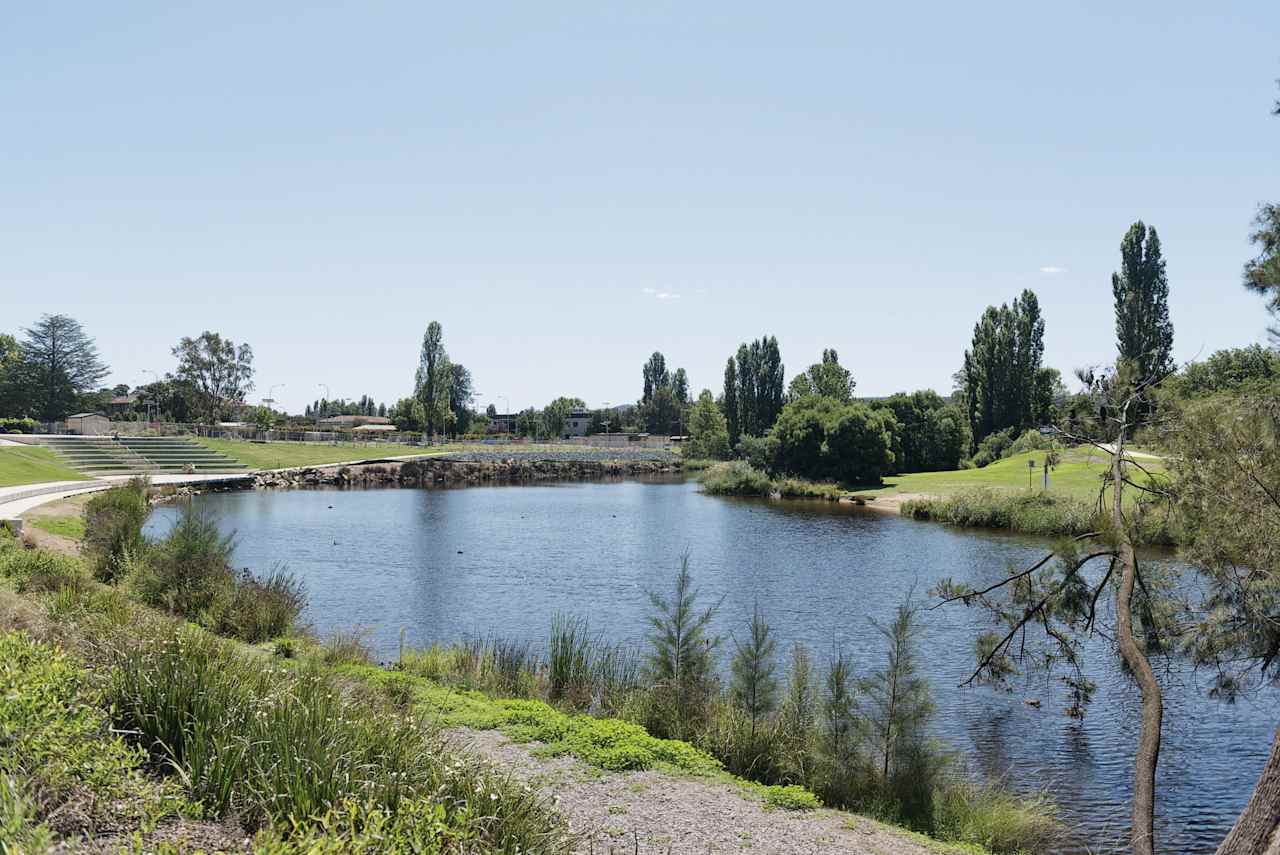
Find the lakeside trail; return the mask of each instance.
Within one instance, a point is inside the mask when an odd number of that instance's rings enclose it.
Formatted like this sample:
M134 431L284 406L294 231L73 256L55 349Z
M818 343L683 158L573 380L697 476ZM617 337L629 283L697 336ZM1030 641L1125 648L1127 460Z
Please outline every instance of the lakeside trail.
M479 756L533 788L558 808L580 840L572 855L715 855L719 853L766 853L770 855L924 855L949 850L944 844L929 845L871 819L831 810L799 811L769 808L730 782L653 771L603 772L569 755L552 758L535 757L530 750L539 743L517 744L498 731L458 728L448 731L452 745Z

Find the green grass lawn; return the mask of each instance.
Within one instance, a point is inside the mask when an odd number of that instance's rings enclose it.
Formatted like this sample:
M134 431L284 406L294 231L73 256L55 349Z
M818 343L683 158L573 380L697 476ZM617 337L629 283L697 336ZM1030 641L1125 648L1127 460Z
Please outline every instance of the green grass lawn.
M434 448L429 451L396 444L370 445L345 444L336 446L327 444L296 442L282 442L260 443L223 439L193 438L199 443L229 456L253 469L273 469L327 464L398 456L433 454L452 449L447 446Z
M861 494L880 496L899 494L921 494L935 496L948 496L975 489L986 488L1004 491L1028 491L1028 461L1034 461L1036 465L1031 477L1032 488L1037 491L1042 487L1044 452L1029 452L998 461L979 469L905 474L885 477L885 487L872 490L859 490ZM1096 449L1085 447L1063 450L1061 463L1051 471L1049 492L1086 500L1096 500L1102 475L1110 465L1110 456ZM1163 469L1159 460L1139 456L1138 462L1148 470L1159 471ZM1140 483L1145 479L1141 472L1135 472L1134 480Z
M48 449L35 446L0 446L0 487L33 484L48 482L78 480L88 480L88 477L65 464L58 456Z
M85 526L83 518L79 516L33 516L26 519L28 524L51 534L76 540L82 540L85 534Z

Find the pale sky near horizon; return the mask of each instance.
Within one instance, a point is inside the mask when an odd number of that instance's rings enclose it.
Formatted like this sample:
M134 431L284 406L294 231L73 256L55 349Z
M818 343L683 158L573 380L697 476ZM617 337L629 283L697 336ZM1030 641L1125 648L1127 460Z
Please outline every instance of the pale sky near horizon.
M1159 229L1168 265L1177 360L1266 339L1263 302L1239 285L1256 204L1280 199L1280 118L1268 115L1280 91L1280 5L1255 0L1224 3L678 3L424 4L420 3L10 4L0 25L0 332L16 333L46 312L71 314L87 327L119 382L135 386L172 367L176 338L211 329L254 346L258 399L269 391L292 411L323 394L393 401L410 393L420 339L429 320L441 321L449 354L472 369L481 405L540 406L561 393L617 405L640 396L642 363L655 348L688 371L694 388L719 389L725 360L743 339L777 334L789 377L835 346L866 396L932 386L945 394L982 308L1035 289L1046 318L1046 363L1064 371L1114 358L1110 277L1124 230L1138 218Z

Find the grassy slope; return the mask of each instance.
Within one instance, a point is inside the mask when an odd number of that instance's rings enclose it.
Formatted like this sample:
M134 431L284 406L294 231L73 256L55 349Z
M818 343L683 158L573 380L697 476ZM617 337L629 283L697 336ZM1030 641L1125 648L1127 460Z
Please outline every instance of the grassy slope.
M196 438L197 442L231 457L254 469L271 469L326 464L387 457L425 454L422 450L391 444L371 446L350 444L337 446L317 443L288 442L257 443L220 439Z
M1030 452L1001 460L980 469L906 474L886 477L884 487L873 490L859 490L862 494L880 496L899 494L920 494L936 496L948 496L965 491L983 488L1012 492L1026 492L1028 488L1028 459L1037 463L1032 476L1032 487L1038 492L1042 484L1044 452ZM1050 472L1050 493L1091 501L1096 499L1101 477L1109 465L1109 456L1095 449L1080 447L1062 452L1062 462ZM1162 468L1157 460L1140 457L1139 462L1149 470L1158 471ZM1139 471L1134 480L1142 478Z
M55 454L48 449L34 446L5 446L0 449L0 487L59 481L87 480L87 476L68 466Z

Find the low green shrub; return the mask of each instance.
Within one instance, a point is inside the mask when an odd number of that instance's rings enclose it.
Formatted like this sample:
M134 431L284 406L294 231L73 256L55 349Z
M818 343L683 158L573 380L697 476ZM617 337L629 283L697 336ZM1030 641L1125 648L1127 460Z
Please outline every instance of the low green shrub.
M0 434L33 434L37 432L38 424L34 419L28 418L0 418Z
M124 577L131 568L133 561L142 554L146 546L142 531L150 510L148 497L150 486L146 478L134 478L126 484L94 495L84 508L84 551L93 567L94 574L101 582L114 582Z
M234 537L220 533L216 520L187 505L167 537L147 548L140 559L133 559L126 586L144 603L184 618L210 630L253 644L288 634L305 605L305 588L293 575L278 567L261 578L247 571L235 572L230 565ZM127 558L134 555L127 550L122 554Z
M146 604L180 616L211 629L217 628L221 616L235 597L235 575L229 565L234 539L220 533L216 521L188 504L167 536L147 550L145 558L130 575L128 583L133 592Z
M933 805L934 834L947 840L980 845L995 853L1050 852L1064 837L1065 829L1052 802L1044 797L1023 798L1014 796L1002 788L977 785L961 781L951 781L935 790Z
M812 810L821 807L820 801L813 793L801 786L795 785L776 785L765 788L765 803L772 807L790 810Z
M184 807L178 789L173 784L155 783L141 772L145 753L128 745L112 731L99 694L90 684L87 673L61 652L32 640L23 633L0 633L0 746L0 829L12 826L37 839L40 835L38 824L45 818L58 814L60 828L67 833L92 832L103 823L127 818L145 825ZM68 820L77 827L67 829Z
M363 630L345 631L340 630L335 632L324 646L320 655L320 661L327 665L367 665L373 661L373 653L366 640L367 635Z
M847 492L835 483L810 481L794 478L784 478L774 483L774 491L783 498L808 498L823 499L829 501L836 501L843 497Z
M48 827L37 818L33 801L25 792L16 778L0 772L0 855L38 855L51 849L54 837Z
M900 508L900 514L914 519L931 520L967 527L998 528L1039 535L1077 535L1094 530L1097 523L1095 506L1083 500L1046 493L1004 493L991 490L975 490L944 497L929 497L905 501Z
M247 828L270 826L262 851L339 852L377 848L377 827L401 840L428 843L466 840L475 851L545 853L565 851L567 839L561 820L542 806L533 792L448 751L431 728L396 709L344 692L340 684L316 666L282 667L265 658L248 655L198 629L169 627L118 652L107 694L119 729L131 731L158 765L175 769L209 817L236 815ZM313 841L316 848L295 848L297 841ZM405 680L406 676L384 671L388 679Z
M9 579L18 593L39 593L56 592L66 588L72 588L78 591L83 590L87 582L81 562L76 558L47 551L23 548L10 538L7 548L0 549L0 576Z
M700 480L704 491L714 495L764 496L772 494L774 485L768 475L744 461L733 461L716 464L705 471Z
M256 577L244 570L236 577L232 599L219 621L219 632L250 643L257 643L279 637L289 632L305 606L305 590L303 584L285 570L278 568L262 578Z

